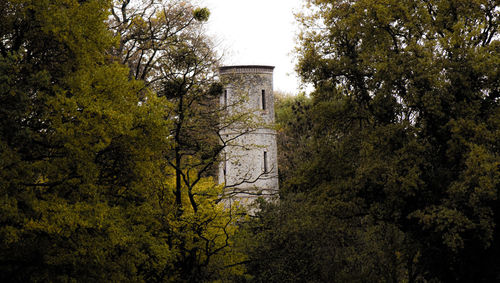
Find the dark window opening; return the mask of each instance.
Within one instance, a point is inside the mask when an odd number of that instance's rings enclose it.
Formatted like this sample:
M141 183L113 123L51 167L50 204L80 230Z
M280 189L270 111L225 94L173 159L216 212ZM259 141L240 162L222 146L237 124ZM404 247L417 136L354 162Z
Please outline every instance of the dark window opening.
M227 173L227 158L226 153L224 153L223 170L224 177L226 177Z
M264 165L263 163L264 167L264 172L268 172L268 168L267 157L267 152L264 151L263 159Z
M265 94L265 90L262 90L262 109L265 110L266 110L266 103Z
M224 90L224 106L227 106L227 97L228 99L227 94L227 90Z

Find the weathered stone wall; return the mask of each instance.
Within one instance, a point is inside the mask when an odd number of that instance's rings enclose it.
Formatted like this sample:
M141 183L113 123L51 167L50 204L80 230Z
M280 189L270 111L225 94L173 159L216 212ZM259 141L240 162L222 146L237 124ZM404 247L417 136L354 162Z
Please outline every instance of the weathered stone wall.
M221 105L226 105L228 115L236 115L248 113L252 113L254 128L249 128L237 123L222 131L221 134L225 140L232 140L226 148L219 172L219 183L225 183L227 187L226 193L233 194L233 198L243 202L250 202L258 196L271 197L277 196L278 188L278 172L276 134L274 128L273 67L265 66L231 66L220 68L221 81L226 85L220 100Z

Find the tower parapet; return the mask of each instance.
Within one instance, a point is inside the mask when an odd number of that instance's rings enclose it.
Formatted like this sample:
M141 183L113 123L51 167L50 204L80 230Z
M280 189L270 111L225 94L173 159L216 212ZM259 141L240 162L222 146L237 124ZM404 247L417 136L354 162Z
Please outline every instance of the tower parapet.
M220 99L220 104L226 107L228 114L233 116L249 112L254 128L244 128L241 124L235 123L220 132L221 136L226 140L230 141L226 146L223 158L219 170L219 182L226 185L226 195L231 196L230 200L238 200L244 204L249 204L258 197L273 198L277 196L278 190L278 169L277 154L276 131L272 128L275 121L273 87L273 66L249 65L219 67L220 78L224 85L223 93Z

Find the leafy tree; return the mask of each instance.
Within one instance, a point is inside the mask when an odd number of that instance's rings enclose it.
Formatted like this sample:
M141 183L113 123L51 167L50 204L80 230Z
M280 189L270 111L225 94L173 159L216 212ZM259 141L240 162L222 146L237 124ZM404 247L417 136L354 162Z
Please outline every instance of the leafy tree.
M67 281L71 280L94 281L148 280L160 270L169 268L175 253L162 238L162 233L153 217L157 201L149 181L158 178L157 164L160 157L156 148L169 146L165 139L169 123L161 118L161 109L153 103L139 107L139 98L148 94L139 82L128 80L128 69L111 61L106 53L114 43L105 24L109 3L105 1L20 1L2 1L0 76L1 91L0 126L1 168L0 188L1 196L0 257L3 280L28 281Z
M168 205L175 207L175 215L167 220L178 224L169 231L176 239L179 252L175 265L181 280L192 281L209 280L217 269L216 276L221 276L224 266L231 265L230 259L231 255L229 249L235 222L238 218L236 211L221 209L218 204L224 194L212 179L216 174L221 152L230 140L220 135L221 130L236 121L245 121L246 116L228 117L225 105L220 105L218 99L222 91L222 84L216 79L218 60L210 41L203 32L203 23L209 18L209 11L205 8L198 8L185 1L115 1L112 11L112 17L109 24L114 33L120 36L120 43L115 53L130 69L130 77L141 80L159 97L169 101L165 105L163 118L173 123L169 130L168 139L171 145L169 149L164 151L161 169L165 178L162 190L176 200Z
M349 157L349 180L349 191L364 201L363 206L376 220L396 224L405 234L412 244L406 253L416 249L421 256L416 267L406 266L410 271L417 267L419 276L447 281L454 280L479 280L490 281L498 276L498 244L496 240L498 216L499 162L497 137L499 108L498 69L498 7L495 1L308 1L318 9L300 19L305 27L301 39L299 71L304 79L316 86L315 99L331 126L322 135L326 145L333 143L334 150L325 150L337 155L338 149L348 144L353 155ZM417 274L409 273L407 278L412 282ZM354 138L351 143L345 143L350 137ZM329 171L328 176L339 175Z
M179 77L159 77L163 81L156 83L154 75L161 71L182 71L189 77L196 68L195 75L184 81L204 100L189 101L199 109L210 109L204 104L217 89L212 83L199 84L206 74L212 61L200 61L207 50L200 34L171 38L177 45L161 53L161 63L148 64L141 60L156 58L149 53L126 60L116 57L116 50L128 45L110 32L109 1L47 1L14 0L1 2L0 56L0 167L0 224L0 277L5 281L198 281L225 278L226 273L241 273L241 267L231 265L240 255L228 251L234 231L237 211L225 210L219 200L222 188L214 183L204 167L172 169L169 164L180 141L192 142L189 137L196 136L199 146L208 146L199 139L214 139L203 132L193 135L188 127L174 141L171 137L177 126L175 94L163 91L179 81ZM208 11L190 7L186 9L192 19L201 20L208 18ZM191 117L191 108L183 108L191 121L189 125L201 128L206 125ZM203 156L193 154L182 160L196 165ZM128 21L127 29L120 30L123 36L138 29ZM193 182L180 182L171 176L181 176ZM201 41L191 50L188 40ZM177 85L179 92L184 95L185 85ZM183 193L180 199L175 198L178 191ZM143 52L150 52L145 46L140 46ZM141 19L135 15L135 25ZM122 1L123 8L130 1Z
M297 96L293 96L275 92L275 107L277 130L279 175L280 187L283 188L285 182L293 177L294 172L302 161L309 156L309 148L304 146L311 142L313 122L310 111L311 105L311 99L303 94Z
M498 239L500 163L498 142L499 100L499 75L498 6L496 1L373 1L336 1L310 0L308 4L309 10L298 16L304 28L300 37L298 70L304 81L314 85L311 110L307 114L312 123L306 151L310 154L285 182L281 204L275 209L280 217L270 223L253 224L259 227L283 227L279 232L267 231L264 235L268 241L255 248L249 258L257 265L264 253L279 252L278 245L294 243L298 250L277 254L268 265L286 262L315 269L311 281L339 280L358 281L434 281L489 282L498 280L500 272ZM340 255L339 265L329 264L323 269L322 254ZM275 268L279 281L291 276ZM323 223L320 229L309 228L315 222ZM332 238L325 237L321 229L331 232ZM310 257L309 250L314 250L318 258ZM364 265L353 254L363 256ZM343 233L334 233L339 228Z

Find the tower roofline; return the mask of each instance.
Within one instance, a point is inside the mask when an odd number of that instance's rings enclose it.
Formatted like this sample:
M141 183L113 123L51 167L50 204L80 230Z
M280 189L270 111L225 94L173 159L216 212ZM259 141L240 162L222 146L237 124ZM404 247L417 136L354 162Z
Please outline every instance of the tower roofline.
M236 65L232 66L223 66L219 67L219 74L236 73L273 73L274 68L276 67L273 66L261 65Z

